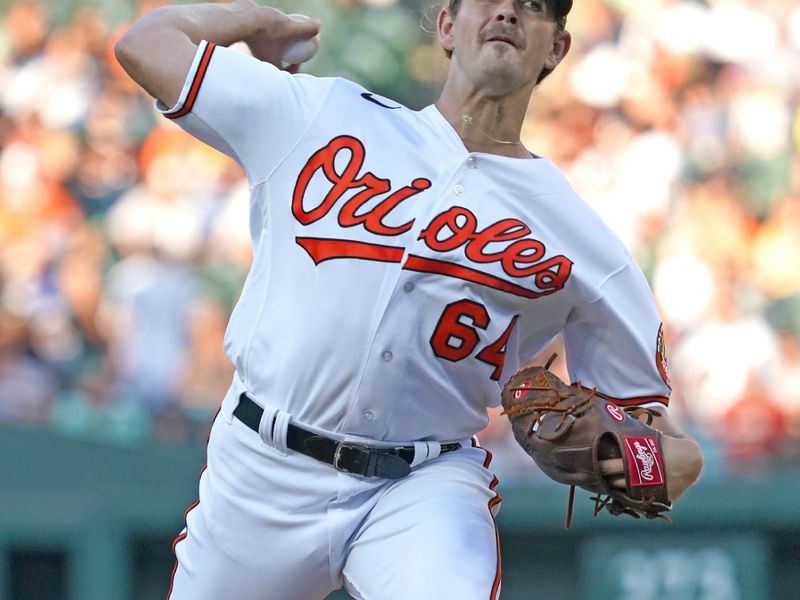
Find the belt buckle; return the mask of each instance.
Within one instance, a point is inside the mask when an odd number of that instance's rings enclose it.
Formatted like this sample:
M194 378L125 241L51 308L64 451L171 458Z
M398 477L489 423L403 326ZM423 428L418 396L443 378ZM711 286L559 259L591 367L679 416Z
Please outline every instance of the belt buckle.
M353 442L344 441L337 443L334 453L333 462L333 466L337 471L345 473L351 473L353 472L341 465L342 454L342 450L345 449L355 450L369 454L371 450L367 445Z

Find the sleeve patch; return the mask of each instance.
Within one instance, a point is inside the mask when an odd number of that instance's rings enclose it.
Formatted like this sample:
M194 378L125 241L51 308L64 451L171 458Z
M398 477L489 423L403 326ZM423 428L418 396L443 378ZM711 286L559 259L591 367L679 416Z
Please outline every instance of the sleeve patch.
M664 339L663 326L663 322L659 328L657 336L655 362L656 360L656 367L664 382L670 390L672 389L671 382L669 375L669 367L666 352L666 347Z

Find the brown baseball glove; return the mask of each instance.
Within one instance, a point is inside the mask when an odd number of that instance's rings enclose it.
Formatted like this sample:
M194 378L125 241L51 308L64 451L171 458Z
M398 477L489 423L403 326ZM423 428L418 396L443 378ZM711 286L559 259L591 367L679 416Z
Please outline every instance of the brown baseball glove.
M575 485L594 493L596 516L604 507L613 515L627 514L634 517L665 518L675 494L670 494L667 479L670 470L669 459L664 454L664 434L650 425L653 415L646 409L627 412L579 384L567 385L548 369L555 356L544 367L534 366L521 369L509 380L502 392L503 411L510 419L516 440L534 460L544 473L556 481L571 486L565 527L570 527ZM699 476L699 465L692 479L682 487L681 492ZM696 446L692 440L688 447Z

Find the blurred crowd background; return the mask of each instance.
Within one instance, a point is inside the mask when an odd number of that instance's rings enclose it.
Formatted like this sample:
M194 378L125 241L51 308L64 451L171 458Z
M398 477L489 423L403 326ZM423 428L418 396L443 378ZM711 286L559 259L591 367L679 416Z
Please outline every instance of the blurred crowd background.
M160 4L151 0L60 1L0 0L0 421L47 427L64 435L116 444L204 443L208 424L227 388L233 370L222 352L223 331L251 259L247 229L248 189L240 169L229 159L195 141L155 113L153 103L120 69L113 57L113 43L135 16ZM708 476L754 476L774 466L800 462L800 5L794 0L578 0L568 23L574 42L569 58L536 92L522 134L528 148L553 160L631 249L651 282L664 319L673 386L672 413L704 443ZM323 19L322 52L304 70L316 74L339 74L418 109L434 101L447 61L431 33L436 0L307 0L273 5ZM495 413L483 439L494 450L507 477L526 472L532 463L517 452L504 418Z

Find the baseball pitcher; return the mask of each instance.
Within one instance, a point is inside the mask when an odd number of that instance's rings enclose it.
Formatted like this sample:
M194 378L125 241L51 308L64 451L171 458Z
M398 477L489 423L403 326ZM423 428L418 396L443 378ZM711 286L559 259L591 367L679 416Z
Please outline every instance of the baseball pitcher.
M127 72L153 97L165 117L237 161L246 173L252 195L249 224L255 258L226 333L225 348L236 373L212 429L198 496L174 545L177 560L169 597L173 600L311 600L343 587L360 600L483 600L500 595L501 558L494 516L500 501L488 454L473 436L487 425L487 408L503 403L519 440L546 472L561 482L596 491L599 506L617 514L660 516L697 479L702 463L698 446L670 423L666 411L670 389L660 320L647 282L626 249L576 193L552 163L525 148L519 134L533 90L565 58L572 40L565 27L572 0L448 0L438 13L437 36L450 61L444 89L437 103L417 112L341 78L298 75L298 66L316 52L320 22L245 1L157 8L143 17L117 42L116 55ZM572 386L559 381L545 369L519 369L558 333L564 337ZM249 46L252 56L227 48L240 40Z

